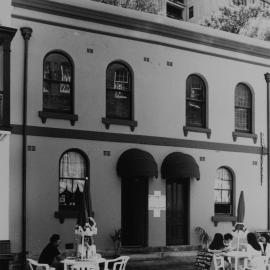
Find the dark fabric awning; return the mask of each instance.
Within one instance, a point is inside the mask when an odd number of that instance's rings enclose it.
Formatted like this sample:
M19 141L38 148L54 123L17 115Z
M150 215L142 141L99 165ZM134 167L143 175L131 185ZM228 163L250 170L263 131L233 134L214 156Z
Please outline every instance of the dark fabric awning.
M157 164L151 154L145 151L138 149L130 149L122 153L117 163L117 174L121 177L156 177L156 179L158 175L158 171Z
M198 181L200 178L200 174L199 167L195 160L192 156L179 152L174 152L170 154L163 160L163 162L161 168L162 179L163 178L167 179L174 178L186 178L195 177Z

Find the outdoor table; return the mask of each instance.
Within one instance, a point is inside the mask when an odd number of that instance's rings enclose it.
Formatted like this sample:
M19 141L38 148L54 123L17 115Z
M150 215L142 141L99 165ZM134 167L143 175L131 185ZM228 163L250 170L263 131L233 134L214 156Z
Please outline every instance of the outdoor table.
M93 265L93 268L97 270L100 268L98 267L100 263L105 263L106 259L101 257L98 253L97 256L95 256L92 258L84 260L81 260L77 258L69 258L69 257L61 261L64 265L64 270L69 270L72 265L81 264L82 262L86 263L90 263L88 264Z
M240 259L242 259L250 257L249 255L250 254L245 251L232 251L228 252L224 252L223 251L222 256L227 257L233 258L234 260L234 269L237 270L238 270L238 264Z

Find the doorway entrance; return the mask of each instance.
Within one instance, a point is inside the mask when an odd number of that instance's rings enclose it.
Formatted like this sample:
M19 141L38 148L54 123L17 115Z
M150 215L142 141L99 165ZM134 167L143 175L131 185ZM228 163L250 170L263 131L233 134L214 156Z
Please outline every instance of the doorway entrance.
M188 215L189 207L189 179L181 179L167 179L166 182L166 245L184 245L188 244L188 225L189 213Z
M148 212L147 208L148 202L148 177L134 177L132 178L128 178L122 179L122 245L127 246L134 247L145 246L147 245L147 241L148 233L147 235L148 227Z

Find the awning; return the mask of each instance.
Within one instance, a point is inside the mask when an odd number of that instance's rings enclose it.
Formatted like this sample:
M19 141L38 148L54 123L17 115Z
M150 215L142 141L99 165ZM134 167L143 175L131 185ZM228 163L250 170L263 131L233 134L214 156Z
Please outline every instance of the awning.
M152 155L149 153L145 151L138 149L130 149L122 153L117 163L117 174L121 177L156 177L157 179L158 174L158 170L157 165Z
M174 178L186 178L195 177L198 181L200 178L200 174L199 167L195 160L192 156L179 152L174 152L170 154L163 160L163 162L161 168L162 179L163 178L167 179Z

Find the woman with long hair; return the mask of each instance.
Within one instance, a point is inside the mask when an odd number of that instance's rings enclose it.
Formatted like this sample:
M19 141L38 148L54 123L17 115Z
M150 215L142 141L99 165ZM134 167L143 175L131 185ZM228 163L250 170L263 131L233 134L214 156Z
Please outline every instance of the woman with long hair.
M223 235L220 233L216 233L214 236L214 237L210 245L209 246L209 250L215 252L215 251L219 252L223 252L222 251L225 247L223 241Z
M248 233L247 236L247 253L249 254L249 258L250 258L247 263L249 267L252 267L252 269L263 269L264 261L263 257L261 256L262 252L260 244L258 242L257 238L255 234L256 233Z

